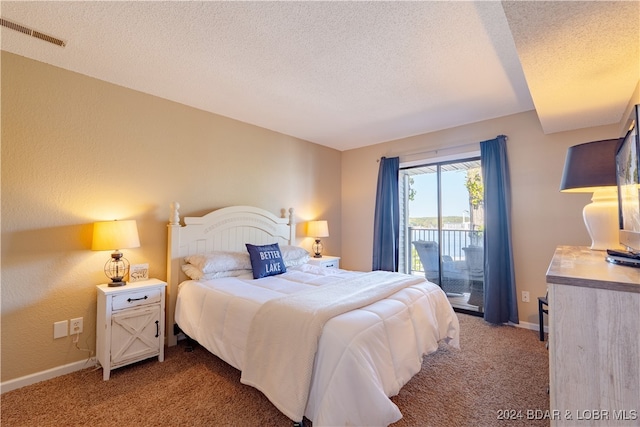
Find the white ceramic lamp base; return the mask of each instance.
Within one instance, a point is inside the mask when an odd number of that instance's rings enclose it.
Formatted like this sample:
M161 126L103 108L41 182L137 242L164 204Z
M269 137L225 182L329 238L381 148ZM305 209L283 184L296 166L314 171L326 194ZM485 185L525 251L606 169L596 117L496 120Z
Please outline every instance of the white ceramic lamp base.
M619 242L619 225L617 187L609 187L596 190L593 194L592 202L584 207L583 212L583 216L587 230L592 241L591 250L621 249L622 247Z

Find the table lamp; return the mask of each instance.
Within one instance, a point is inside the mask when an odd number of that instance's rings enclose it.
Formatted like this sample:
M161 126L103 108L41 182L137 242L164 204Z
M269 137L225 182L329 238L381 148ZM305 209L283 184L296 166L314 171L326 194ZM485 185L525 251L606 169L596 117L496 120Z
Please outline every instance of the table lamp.
M94 223L92 250L100 251L109 250L113 250L111 257L105 264L104 271L106 275L112 281L107 285L110 287L123 286L127 284L124 278L128 273L130 264L128 260L124 258L120 249L140 247L140 245L136 222L135 220L127 220L123 221L106 221Z
M595 250L617 249L621 247L619 241L619 222L615 155L620 139L611 139L580 144L568 148L560 190L564 192L586 192L593 193L592 202L583 208L583 218L592 242L590 249Z
M307 224L307 236L315 238L315 242L312 246L315 258L321 258L322 254L323 246L321 242L320 237L329 237L328 226L328 222L325 220L318 220L316 221L309 221Z

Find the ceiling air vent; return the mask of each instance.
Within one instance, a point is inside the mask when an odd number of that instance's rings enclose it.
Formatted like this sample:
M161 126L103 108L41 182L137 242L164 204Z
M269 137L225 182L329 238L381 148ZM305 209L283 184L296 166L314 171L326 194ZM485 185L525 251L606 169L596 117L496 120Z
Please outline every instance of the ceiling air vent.
M66 42L57 38L44 34L38 31L16 23L10 21L4 18L0 18L0 26L8 28L42 40L56 45L61 47L65 47Z

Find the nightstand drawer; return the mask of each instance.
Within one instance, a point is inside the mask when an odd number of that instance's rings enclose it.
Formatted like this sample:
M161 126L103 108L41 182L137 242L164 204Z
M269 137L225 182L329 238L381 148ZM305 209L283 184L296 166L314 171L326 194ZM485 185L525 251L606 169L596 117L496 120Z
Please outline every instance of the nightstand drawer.
M333 268L338 268L339 263L340 262L336 260L332 260L330 261L323 262L320 264L322 267Z
M114 295L112 301L112 310L118 310L151 304L160 302L163 290L161 289L154 289L145 291L123 293L122 295Z
M340 262L340 257L330 256L323 256L319 258L310 258L308 262L309 264L314 265L321 267L332 268L339 268Z

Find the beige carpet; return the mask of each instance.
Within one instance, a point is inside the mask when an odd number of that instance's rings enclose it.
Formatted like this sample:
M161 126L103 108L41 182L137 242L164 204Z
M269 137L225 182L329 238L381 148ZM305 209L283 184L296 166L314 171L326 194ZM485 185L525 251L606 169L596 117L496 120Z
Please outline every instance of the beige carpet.
M102 381L102 371L90 368L6 393L1 396L1 427L23 426L292 426L291 421L280 413L259 391L239 383L240 373L200 347L187 354L180 345L167 349L164 363L152 359L113 371L109 381ZM506 326L491 326L480 318L459 314L461 325L461 350L452 349L443 344L435 354L425 357L422 370L392 400L397 404L404 416L394 427L409 426L457 427L464 426L547 426L550 422L527 419L527 411L548 410L548 353L535 331ZM498 421L499 410L521 411L523 418L519 420Z

